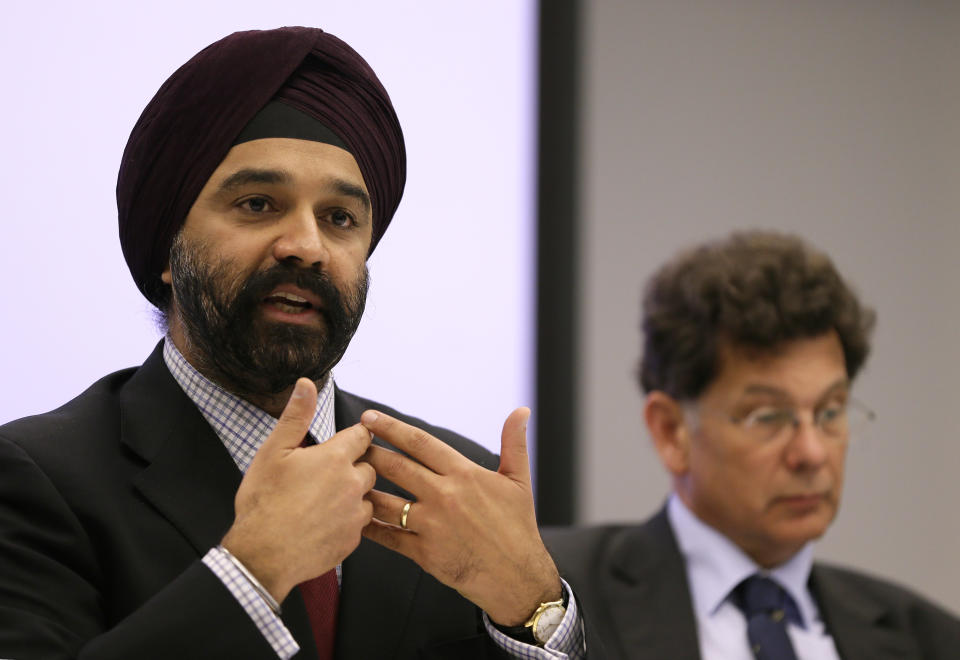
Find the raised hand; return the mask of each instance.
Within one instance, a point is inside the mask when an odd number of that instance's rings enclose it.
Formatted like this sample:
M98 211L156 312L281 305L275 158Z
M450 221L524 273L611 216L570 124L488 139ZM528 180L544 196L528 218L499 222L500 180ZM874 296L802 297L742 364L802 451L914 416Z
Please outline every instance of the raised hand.
M366 428L413 458L371 444L365 458L379 474L417 496L407 512L406 529L399 528L406 499L373 490L369 496L374 505L374 520L364 530L363 535L412 559L425 570L486 611L493 621L510 626L522 624L541 602L558 600L562 594L558 570L543 545L536 523L526 444L526 425L530 410L523 407L512 412L504 424L501 440L501 462L496 472L480 467L435 437L382 413L368 410L360 420Z
M361 538L361 531L371 520L374 506L365 498L375 483L376 473L368 463L359 460L370 446L371 434L359 424L341 431L321 445L300 447L315 412L317 393L315 383L302 377L297 383L275 429L259 449L242 481L235 498L235 521L221 542L223 546L246 566L277 601L281 602L295 585L330 570L355 549Z

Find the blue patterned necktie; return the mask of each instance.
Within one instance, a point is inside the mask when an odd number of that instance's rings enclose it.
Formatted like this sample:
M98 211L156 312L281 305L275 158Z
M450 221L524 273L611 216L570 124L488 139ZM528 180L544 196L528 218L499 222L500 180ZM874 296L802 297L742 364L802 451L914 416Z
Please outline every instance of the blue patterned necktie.
M753 575L739 584L733 592L733 601L743 612L747 620L748 637L753 655L756 660L797 660L786 630L788 620L802 626L802 619L795 603L791 596L773 580L759 575Z

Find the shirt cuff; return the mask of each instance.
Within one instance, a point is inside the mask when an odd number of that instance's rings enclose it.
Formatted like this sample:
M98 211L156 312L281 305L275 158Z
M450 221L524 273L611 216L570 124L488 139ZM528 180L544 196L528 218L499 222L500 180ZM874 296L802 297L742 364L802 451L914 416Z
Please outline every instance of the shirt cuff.
M203 563L219 578L249 616L281 660L287 660L299 651L299 646L280 618L276 616L266 601L262 598L244 574L226 555L221 549L214 547L202 559Z
M581 660L586 658L585 640L582 621L573 592L567 583L561 579L562 585L568 596L568 605L565 615L560 624L543 647L526 644L514 639L503 633L494 626L484 611L483 620L486 629L493 641L513 658L524 660L539 660L558 659Z

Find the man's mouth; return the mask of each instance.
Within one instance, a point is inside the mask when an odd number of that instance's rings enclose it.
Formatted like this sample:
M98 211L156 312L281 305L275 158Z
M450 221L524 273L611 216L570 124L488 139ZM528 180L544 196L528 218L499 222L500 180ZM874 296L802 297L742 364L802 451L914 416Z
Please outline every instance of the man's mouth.
M302 313L315 307L304 297L294 294L286 292L275 292L265 298L264 302L273 306L279 310L288 313Z
M810 510L818 508L829 500L828 493L824 492L818 493L801 493L790 495L784 495L777 498L780 504L796 510Z

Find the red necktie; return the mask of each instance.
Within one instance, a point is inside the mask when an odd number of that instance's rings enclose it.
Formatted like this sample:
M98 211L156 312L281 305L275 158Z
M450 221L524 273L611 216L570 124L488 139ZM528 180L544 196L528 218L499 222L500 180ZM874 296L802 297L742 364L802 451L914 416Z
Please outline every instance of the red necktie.
M315 578L306 581L298 585L305 604L316 644L319 660L333 660L339 595L339 587L335 568ZM312 436L308 433L302 441L301 446L306 447L316 444Z
M335 568L326 573L300 584L299 588L304 600L316 643L319 660L332 660L334 656L334 651L339 593L338 583Z

